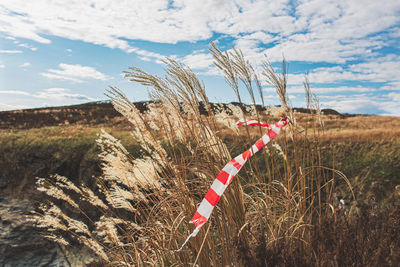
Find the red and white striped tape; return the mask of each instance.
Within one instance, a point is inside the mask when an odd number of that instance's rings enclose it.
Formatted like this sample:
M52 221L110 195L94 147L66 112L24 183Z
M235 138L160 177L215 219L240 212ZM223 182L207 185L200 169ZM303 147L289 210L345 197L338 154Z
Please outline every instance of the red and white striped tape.
M217 176L204 198L200 204L190 223L194 223L196 227L192 233L187 238L180 249L177 251L181 250L191 237L196 236L200 229L209 218L213 209L218 202L223 193L234 177L240 170L243 167L247 160L262 148L271 140L279 134L281 129L288 123L286 116L273 125L262 123L255 120L239 120L235 125L252 125L264 127L269 129L251 148L236 157L227 163Z

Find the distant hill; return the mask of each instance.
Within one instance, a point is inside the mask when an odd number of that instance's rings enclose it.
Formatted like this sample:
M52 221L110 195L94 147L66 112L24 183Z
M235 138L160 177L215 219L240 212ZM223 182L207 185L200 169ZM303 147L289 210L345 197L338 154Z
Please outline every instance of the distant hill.
M113 107L111 103L102 101L103 102L92 102L83 104L66 106L52 107L28 109L8 111L4 111L0 112L0 129L6 129L15 128L20 129L39 128L45 126L53 126L73 124L82 124L86 125L89 124L93 125L110 123L111 119L122 116ZM139 110L144 110L148 102L137 102L135 104Z
M99 102L92 102L83 104L66 106L39 108L8 111L0 111L0 129L23 129L38 128L46 126L54 126L74 124L91 125L114 123L114 118L120 118L122 117L113 107L109 101L103 101ZM149 103L149 101L144 101L142 102L134 102L135 106L142 112L146 110ZM338 112L331 109L321 110L327 115L342 115ZM309 113L309 110L302 108L294 108L295 112L305 113ZM204 107L200 106L201 112L205 113ZM265 108L258 105L257 109L263 110ZM239 105L239 103L234 102L231 104Z

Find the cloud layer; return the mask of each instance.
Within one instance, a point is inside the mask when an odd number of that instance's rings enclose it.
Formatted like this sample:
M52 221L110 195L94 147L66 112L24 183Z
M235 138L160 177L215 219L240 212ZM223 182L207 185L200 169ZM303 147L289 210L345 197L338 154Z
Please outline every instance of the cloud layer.
M0 6L1 31L11 36L29 39L42 43L50 43L49 35L88 42L126 50L136 50L125 40L144 40L163 43L175 43L183 41L194 42L211 38L215 33L237 37L237 44L250 48L259 44L275 43L273 47L262 50L279 58L283 50L290 60L344 62L369 53L384 46L389 36L399 35L400 1L384 0L380 1L370 0L309 0L297 1L281 0L259 1L242 0L238 1L221 1L207 0L203 1L161 0L148 1L144 0L126 1L101 0L95 1L83 0L78 2L41 0L32 1L14 0L3 0ZM383 31L388 31L383 35L374 35Z
M99 99L97 99L83 94L76 93L72 93L70 89L62 88L49 88L41 90L31 93L32 92L17 90L0 90L0 95L2 99L9 98L14 99L19 96L20 102L28 104L15 103L15 101L9 101L9 103L0 102L0 110L18 109L35 107L40 106L49 106L71 104L75 104L85 102L95 101ZM28 99L28 102L22 101Z
M82 83L86 79L92 79L105 81L111 79L108 76L96 70L95 68L87 66L75 65L61 63L59 65L59 69L48 69L47 72L41 73L42 76L52 79L66 80L78 83Z

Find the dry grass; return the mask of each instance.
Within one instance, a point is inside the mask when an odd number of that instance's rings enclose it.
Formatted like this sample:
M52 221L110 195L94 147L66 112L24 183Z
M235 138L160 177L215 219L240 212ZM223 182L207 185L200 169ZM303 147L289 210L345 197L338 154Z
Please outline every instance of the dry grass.
M322 164L331 151L323 149L324 134L332 135L323 120L316 97L308 97L309 106L317 109L307 116L298 116L292 111L286 91L286 74L277 75L267 61L264 65L264 74L267 81L276 86L277 92L282 102L282 108L260 113L255 107L255 91L259 90L259 81L252 67L238 50L231 52L222 52L213 44L211 49L217 66L221 69L240 102L242 98L239 92L240 82L244 85L253 100L253 108L245 113L242 106L229 117L224 110L217 114L212 110L203 85L189 68L172 60L166 60L166 77L162 78L149 74L138 68L132 68L124 74L130 80L150 87L154 103L145 114L140 113L118 88L111 88L108 93L116 110L129 120L133 126L132 136L141 146L142 158L135 158L112 136L103 131L98 141L104 163L102 167L104 174L98 181L99 189L95 191L69 183L66 179L56 176L49 180L39 180L39 188L53 198L60 198L68 210L77 210L70 216L56 206L57 200L41 206L43 217L36 217L39 227L43 228L52 239L64 245L77 241L91 249L104 264L119 266L207 266L324 265L335 265L339 256L333 249L334 258L329 261L330 254L316 254L315 245L316 236L324 229L314 226L341 219L344 225L351 219L339 207L335 197L335 185L338 180L346 181L348 195L353 196L351 187L345 175L334 169L334 162ZM188 222L219 170L234 156L243 151L264 132L260 129L226 127L223 122L249 116L272 123L281 115L289 116L291 123L261 154L251 159L238 175L221 198L209 221L196 237L180 252L175 252L193 229ZM200 100L204 105L208 115L202 115L199 109ZM364 124L349 119L348 124L360 127ZM365 263L367 255L355 265ZM98 210L102 216L93 215L93 210ZM235 142L229 149L226 142Z
M349 140L400 140L400 118L397 117L366 115L349 116L337 115L320 115L324 123L324 130L320 137L323 141L333 140L338 141ZM311 123L314 119L314 115L302 113L296 113L295 116L299 124ZM312 127L309 131L315 131Z

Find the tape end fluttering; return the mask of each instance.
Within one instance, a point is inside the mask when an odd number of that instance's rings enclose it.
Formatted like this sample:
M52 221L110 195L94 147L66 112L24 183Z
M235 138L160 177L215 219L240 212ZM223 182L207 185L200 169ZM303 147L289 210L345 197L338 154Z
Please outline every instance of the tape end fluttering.
M196 236L200 229L208 220L214 207L218 202L223 193L234 177L244 165L248 159L261 149L271 140L277 136L282 128L287 125L288 121L287 116L272 125L260 122L252 119L248 120L241 119L236 124L237 126L244 125L258 126L269 129L251 148L229 161L216 177L213 183L200 204L190 223L194 223L196 228L194 230L186 239L182 246L176 252L181 251L191 237Z
M201 228L196 227L192 233L188 236L182 245L178 250L175 250L175 252L180 252L189 240L192 237L196 236L200 229Z

